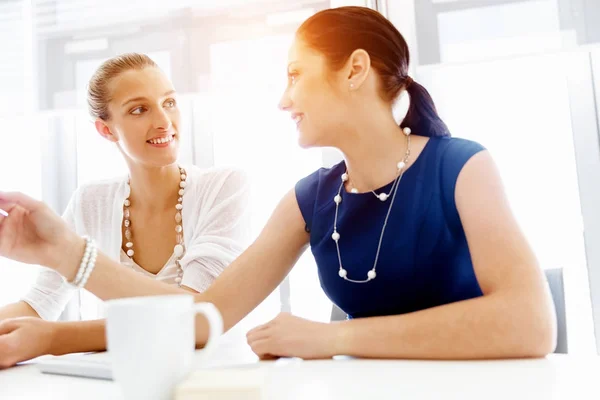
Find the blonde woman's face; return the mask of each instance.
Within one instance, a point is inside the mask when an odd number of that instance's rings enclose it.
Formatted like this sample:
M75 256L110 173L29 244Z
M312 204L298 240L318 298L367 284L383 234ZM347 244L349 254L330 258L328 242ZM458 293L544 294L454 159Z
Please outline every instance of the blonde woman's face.
M169 165L177 161L179 146L179 133L180 113L177 102L176 93L171 82L159 68L150 67L139 70L130 70L122 73L111 81L109 85L109 92L111 96L108 106L110 119L104 122L109 133L105 137L117 143L124 156L135 162L151 166L162 166Z

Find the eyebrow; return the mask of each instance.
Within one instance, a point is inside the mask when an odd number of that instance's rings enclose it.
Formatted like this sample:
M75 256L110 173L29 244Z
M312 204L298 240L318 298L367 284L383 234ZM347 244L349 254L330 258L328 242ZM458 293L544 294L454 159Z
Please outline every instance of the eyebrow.
M137 97L129 99L122 104L122 108L123 107L130 103L140 101L147 100L147 98L145 97ZM163 97L167 97L168 96L176 93L176 91L174 90L170 90L163 95Z

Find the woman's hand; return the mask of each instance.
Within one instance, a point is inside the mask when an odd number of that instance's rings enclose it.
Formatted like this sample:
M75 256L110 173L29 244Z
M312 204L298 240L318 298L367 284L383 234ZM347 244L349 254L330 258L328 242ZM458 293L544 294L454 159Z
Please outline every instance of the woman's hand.
M84 251L85 241L70 230L63 220L45 204L20 193L0 193L0 208L8 212L8 216L0 215L0 256L24 263L42 265L53 269L70 279L74 276Z
M262 359L281 357L297 357L305 359L321 359L330 358L337 354L336 350L337 338L337 324L315 322L296 317L287 313L281 313L273 320L248 332L247 337L248 342L254 353Z
M57 330L57 323L45 321L39 318L31 317L20 317L22 318L8 319L0 322L0 369L12 367L19 362L26 361L44 355L51 354L51 349Z

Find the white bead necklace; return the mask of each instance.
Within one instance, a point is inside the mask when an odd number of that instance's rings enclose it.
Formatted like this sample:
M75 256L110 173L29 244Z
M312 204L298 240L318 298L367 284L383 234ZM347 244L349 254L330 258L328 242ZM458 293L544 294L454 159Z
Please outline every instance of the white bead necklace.
M178 270L175 281L180 288L183 275L183 269L180 263L185 251L183 237L182 217L183 203L183 197L187 183L187 176L185 170L179 166L180 180L178 192L179 196L176 206L175 220L177 224L175 228L176 236L176 244L174 247L174 253L176 258L175 262ZM131 229L131 225L130 212L129 208L131 204L129 197L131 193L130 184L130 179L127 182L127 192L125 202L124 200L123 222L125 229L126 246L127 250L126 254L133 262L133 257L135 253Z
M354 283L366 283L377 278L376 270L383 237L388 220L397 192L398 187L402 177L410 155L410 136L411 132L410 128L404 128L403 131L407 139L407 150L404 159L397 164L398 174L393 183L389 193L382 193L378 194L373 191L371 191L380 201L385 202L391 195L391 199L380 236L374 263L372 269L368 271L366 280L355 280L348 278L347 271L343 268L340 251L339 244L341 236L337 228L337 223L339 207L342 201L341 195L345 182L349 180L349 176L347 170L341 177L341 183L337 194L334 198L334 202L336 206L333 231L332 238L335 242L338 257L339 267L338 275L345 280ZM350 193L358 193L357 188L352 188Z

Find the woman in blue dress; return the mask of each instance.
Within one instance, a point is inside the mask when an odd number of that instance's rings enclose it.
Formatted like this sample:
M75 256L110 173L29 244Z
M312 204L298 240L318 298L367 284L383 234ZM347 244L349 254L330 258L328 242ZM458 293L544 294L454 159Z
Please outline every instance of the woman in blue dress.
M489 153L476 142L452 138L427 91L408 76L409 54L406 42L396 28L376 11L358 7L344 7L318 12L300 27L289 53L288 85L279 105L296 121L301 147L337 147L344 155L344 161L328 169L321 169L301 180L281 201L256 241L204 293L195 295L196 300L213 302L223 315L226 328L230 328L254 308L284 279L309 244L317 263L321 285L328 297L349 316L344 322L319 323L284 314L248 333L248 343L259 357L295 356L305 358L328 358L338 354L361 357L447 359L541 357L553 351L556 334L554 308L541 268L510 210L497 169ZM8 217L0 216L0 255L53 268L70 281L81 271L85 240L70 232L46 206L19 194L1 194L0 206L10 212ZM128 278L110 281L120 266L99 253L86 287L102 299L181 292L128 270L118 272ZM391 105L404 90L409 94L411 107L399 127L395 121ZM201 345L208 335L203 319L197 320L197 343ZM100 321L93 329L101 332L105 325Z

